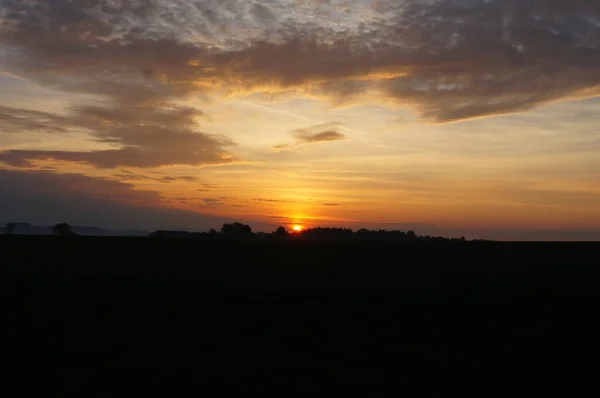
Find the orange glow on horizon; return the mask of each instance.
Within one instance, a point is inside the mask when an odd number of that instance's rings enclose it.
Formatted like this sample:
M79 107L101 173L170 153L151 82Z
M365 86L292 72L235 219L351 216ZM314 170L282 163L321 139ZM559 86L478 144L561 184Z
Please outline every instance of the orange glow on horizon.
M296 232L301 232L303 229L304 228L300 225L294 225L292 229Z

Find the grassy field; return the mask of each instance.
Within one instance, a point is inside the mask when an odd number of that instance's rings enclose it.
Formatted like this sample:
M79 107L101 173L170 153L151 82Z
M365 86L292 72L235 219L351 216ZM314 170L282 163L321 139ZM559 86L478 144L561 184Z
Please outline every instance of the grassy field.
M568 243L412 242L244 241L181 239L0 236L2 315L5 355L23 388L39 387L49 395L110 396L121 393L194 391L208 393L209 387L245 395L284 395L321 396L378 395L443 396L476 389L478 396L504 396L518 392L567 391L571 394L586 385L593 386L598 352L600 288L600 244Z

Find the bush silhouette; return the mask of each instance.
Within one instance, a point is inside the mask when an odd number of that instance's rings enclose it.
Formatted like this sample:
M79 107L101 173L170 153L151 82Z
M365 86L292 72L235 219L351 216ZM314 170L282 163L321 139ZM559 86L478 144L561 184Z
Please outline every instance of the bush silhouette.
M71 226L67 223L61 223L53 226L52 228L54 235L61 236L72 236L77 235L73 230Z

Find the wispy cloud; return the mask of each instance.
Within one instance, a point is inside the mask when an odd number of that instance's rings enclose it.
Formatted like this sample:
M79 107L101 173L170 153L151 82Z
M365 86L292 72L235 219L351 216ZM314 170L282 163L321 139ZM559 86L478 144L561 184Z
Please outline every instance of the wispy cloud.
M273 150L276 151L283 151L291 149L289 145L290 144L280 144L272 147Z
M276 203L294 203L294 201L292 200L273 199L256 198L252 200L259 202Z
M295 143L282 144L274 146L272 149L276 151L290 150L297 149L298 145L307 144L313 144L336 141L343 140L347 137L336 129L344 126L340 123L326 123L318 125L294 130L290 133L295 137Z
M121 181L153 181L162 183L183 182L192 183L198 181L198 177L192 176L160 176L158 177L150 175L135 173L127 171L123 171L123 172L111 175Z
M14 108L0 105L0 132L5 133L39 132L48 133L67 133L69 128L74 127L69 118L45 112Z
M296 138L301 142L306 143L314 143L334 141L345 139L345 135L339 132L335 131L323 131L325 132L309 134L301 133L296 134Z

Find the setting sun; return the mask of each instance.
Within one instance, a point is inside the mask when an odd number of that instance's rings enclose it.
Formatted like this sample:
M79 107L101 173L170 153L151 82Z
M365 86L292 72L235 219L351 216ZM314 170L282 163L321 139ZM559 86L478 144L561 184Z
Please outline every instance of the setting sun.
M301 229L303 229L301 225L294 225L293 228L294 231L299 232L303 230Z

